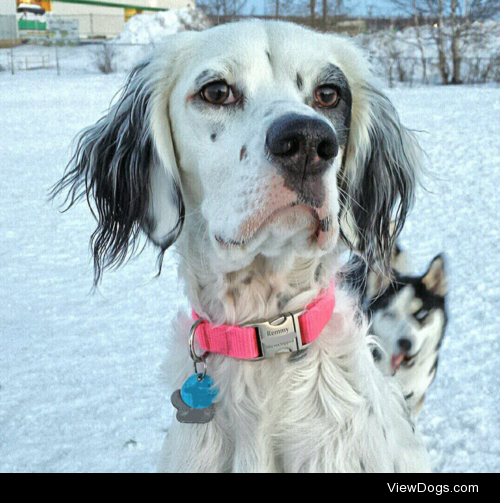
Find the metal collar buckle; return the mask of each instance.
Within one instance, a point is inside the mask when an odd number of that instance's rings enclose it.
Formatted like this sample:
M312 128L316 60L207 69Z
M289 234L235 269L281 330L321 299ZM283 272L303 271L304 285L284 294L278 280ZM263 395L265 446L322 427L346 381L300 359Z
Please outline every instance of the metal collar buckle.
M299 321L299 317L307 311L300 311L302 312L282 315L271 321L265 321L252 323L244 326L251 328L255 328L257 332L259 345L260 357L253 361L258 361L272 358L281 353L296 353L301 351L307 347L307 344L303 344Z

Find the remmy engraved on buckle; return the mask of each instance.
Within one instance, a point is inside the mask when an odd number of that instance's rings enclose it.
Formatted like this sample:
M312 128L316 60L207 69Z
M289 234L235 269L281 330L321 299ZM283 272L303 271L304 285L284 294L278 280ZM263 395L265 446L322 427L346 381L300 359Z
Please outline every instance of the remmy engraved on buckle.
M257 329L260 357L253 361L258 361L272 358L281 353L298 353L307 347L307 344L303 344L299 321L299 317L305 313L305 310L298 313L289 313L281 316L271 321L265 321L252 323L244 326Z

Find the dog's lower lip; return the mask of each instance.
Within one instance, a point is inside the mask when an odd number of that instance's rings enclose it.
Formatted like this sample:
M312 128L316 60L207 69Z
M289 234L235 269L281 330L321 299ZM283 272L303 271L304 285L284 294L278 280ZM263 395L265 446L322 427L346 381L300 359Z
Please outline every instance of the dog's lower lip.
M322 221L320 217L318 209L310 205L299 200L300 201L295 201L276 210L265 218L255 230L253 234L245 239L240 240L230 239L226 239L219 235L215 235L215 239L220 246L226 248L233 248L242 247L253 241L259 232L261 230L275 217L281 213L289 209L301 206L310 211L312 215L318 222L318 228L317 235L322 229Z
M281 214L287 210L300 207L301 206L311 212L314 218L320 221L317 209L311 206L306 204L299 201L297 201L282 207L278 209L271 214L263 221L254 234L252 238L256 236L260 230L266 227L273 219Z
M228 247L240 247L245 245L247 241L238 241L230 239L227 240L223 238L219 235L215 235L215 239L221 246Z

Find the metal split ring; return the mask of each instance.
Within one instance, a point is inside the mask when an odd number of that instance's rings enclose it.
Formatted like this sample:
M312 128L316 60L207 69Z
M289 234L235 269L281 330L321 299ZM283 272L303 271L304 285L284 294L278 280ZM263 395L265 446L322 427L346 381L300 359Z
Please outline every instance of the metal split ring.
M195 337L196 331L199 326L203 321L202 319L198 319L192 326L190 330L189 337L189 351L190 357L194 364L195 374L199 374L198 380L201 382L206 378L208 369L206 362L206 353L201 356L197 355L195 348ZM198 365L203 365L203 370L200 374L198 371Z

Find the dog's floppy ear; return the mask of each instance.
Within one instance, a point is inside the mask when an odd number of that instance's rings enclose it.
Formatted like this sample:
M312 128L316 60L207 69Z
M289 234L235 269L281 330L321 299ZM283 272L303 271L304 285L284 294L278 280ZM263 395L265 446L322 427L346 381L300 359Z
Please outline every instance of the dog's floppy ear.
M169 123L167 102L168 90L166 81L156 76L151 62L145 62L137 67L131 74L119 99L98 123L82 132L78 140L76 152L63 178L53 189L53 195L68 191L68 208L81 198L86 197L97 220L97 227L90 240L93 251L96 283L100 280L103 270L121 264L135 252L142 231L164 252L176 239L181 232L184 215L184 207Z
M340 183L345 195L344 203L346 210L343 217L343 232L352 248L363 256L371 266L376 262L381 264L389 275L392 252L414 200L414 194L421 165L422 153L414 134L402 125L398 114L391 102L384 94L365 82L355 89L352 121L348 148Z
M448 279L446 271L446 263L445 256L441 254L434 258L428 270L422 278L422 281L428 290L438 296L445 297L448 292Z

